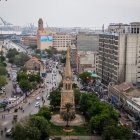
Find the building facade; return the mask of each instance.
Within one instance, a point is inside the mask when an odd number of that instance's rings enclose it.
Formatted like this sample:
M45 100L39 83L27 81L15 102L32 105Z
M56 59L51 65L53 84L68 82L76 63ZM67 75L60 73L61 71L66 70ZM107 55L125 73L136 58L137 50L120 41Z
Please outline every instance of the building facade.
M35 36L25 36L23 37L22 38L22 44L28 46L37 46L37 37Z
M118 32L120 33L109 32L103 33L99 35L99 61L98 68L97 72L100 77L100 78L104 84L108 85L110 83L108 82L113 82L117 84L124 82L140 83L140 65L139 61L140 57L140 32L139 34L140 23L131 23L128 28L129 29L124 30L123 33Z
M62 50L66 51L67 49L68 44L71 44L72 40L72 36L68 34L62 33L57 33L53 35L53 47L55 47L58 51L62 51Z
M76 44L78 52L79 51L97 51L98 50L99 38L98 34L93 33L89 33L82 32L78 33L77 37L76 40L77 38Z
M78 69L78 73L82 73L83 72L88 71L96 73L97 59L97 54L99 53L90 51L82 52L84 51L80 52L79 50L78 55L78 59L77 64L78 68L76 69Z
M48 48L53 46L53 33L49 31L44 29L43 24L43 20L41 19L39 19L38 23L37 38L37 45L38 49L43 50L48 49L50 49Z
M131 83L129 83L125 82L118 85L113 84L115 83L110 83L108 87L108 93L110 101L113 105L119 108L124 109L129 113L127 114L129 114L135 117L135 115L139 115L140 117L140 89L136 87Z

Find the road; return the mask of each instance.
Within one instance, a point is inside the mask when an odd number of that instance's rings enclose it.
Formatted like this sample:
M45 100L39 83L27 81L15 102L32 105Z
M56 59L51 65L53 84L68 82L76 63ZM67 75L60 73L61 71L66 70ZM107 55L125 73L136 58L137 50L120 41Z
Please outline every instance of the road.
M57 71L56 67L55 65L53 69L52 69L52 73L48 73L45 79L44 80L44 88L41 88L36 91L30 95L27 99L25 103L24 102L17 106L16 108L18 108L23 106L24 112L22 110L18 109L18 110L15 114L14 110L15 108L14 108L10 110L10 112L5 111L5 112L0 113L0 130L4 130L4 128L12 128L13 124L12 125L13 115L18 115L18 121L19 121L26 116L29 116L31 114L36 114L38 112L39 108L40 107L35 107L36 102L38 101L40 104L41 107L43 105L42 98L45 100L45 105L49 105L49 102L48 97L50 93L51 90L52 92L52 88L58 87L59 84L62 79L61 74L60 76L58 69ZM0 135L0 140L2 137L2 140L6 140L10 139L4 136L6 135L2 135L1 137ZM39 96L41 99L39 100L35 99ZM4 114L5 118L2 118L2 117ZM54 75L53 71L55 71L55 73Z

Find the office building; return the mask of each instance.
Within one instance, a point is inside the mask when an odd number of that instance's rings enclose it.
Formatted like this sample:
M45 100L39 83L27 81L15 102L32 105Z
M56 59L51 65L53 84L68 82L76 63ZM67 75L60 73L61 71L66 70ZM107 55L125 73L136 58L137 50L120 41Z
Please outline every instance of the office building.
M55 33L53 36L53 47L54 47L59 51L63 51L61 50L66 51L67 49L68 44L71 44L72 39L71 35L63 33Z
M140 23L136 22L134 23L129 23L131 24L123 29L126 29L122 32L118 32L118 34L115 29L110 32L109 31L101 34L99 36L99 63L97 72L100 77L100 78L104 84L108 85L110 83L108 82L113 82L116 84L124 82L130 82L139 84L140 82L140 32L139 34L140 28Z

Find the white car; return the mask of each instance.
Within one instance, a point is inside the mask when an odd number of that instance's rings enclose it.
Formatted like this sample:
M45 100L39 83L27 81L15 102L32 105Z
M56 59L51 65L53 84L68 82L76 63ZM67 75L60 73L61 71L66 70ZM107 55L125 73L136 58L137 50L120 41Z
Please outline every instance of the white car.
M41 106L40 105L40 103L38 102L36 102L35 107Z
M40 100L41 99L39 95L36 99L36 100Z

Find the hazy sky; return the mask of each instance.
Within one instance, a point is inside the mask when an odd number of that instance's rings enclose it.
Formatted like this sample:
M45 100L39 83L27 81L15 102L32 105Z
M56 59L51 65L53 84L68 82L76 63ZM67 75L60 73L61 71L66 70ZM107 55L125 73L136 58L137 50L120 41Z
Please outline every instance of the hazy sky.
M140 0L10 0L4 1L6 0L1 0L0 3L0 17L7 21L17 25L26 25L29 23L33 23L36 25L39 18L42 18L44 22L44 26L46 26L46 22L49 26L66 27L95 27L100 28L104 23L106 27L109 23L114 23L118 22L127 23L135 21L139 21L140 23Z

